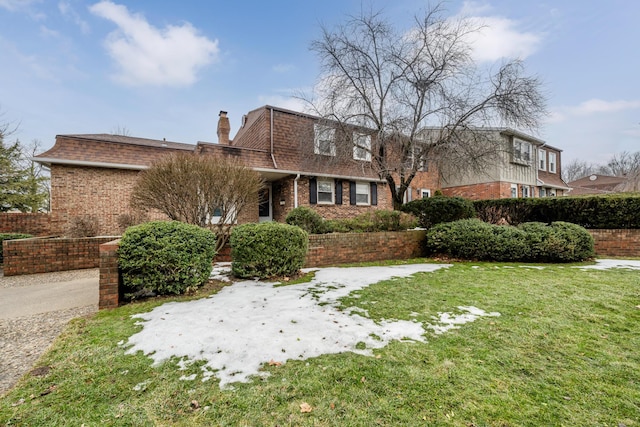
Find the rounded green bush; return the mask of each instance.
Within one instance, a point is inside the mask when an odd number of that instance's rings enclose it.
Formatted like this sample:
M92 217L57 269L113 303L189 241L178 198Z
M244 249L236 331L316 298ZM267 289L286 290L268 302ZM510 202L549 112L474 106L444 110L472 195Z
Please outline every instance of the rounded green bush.
M305 206L301 206L296 208L295 208L286 216L285 221L288 224L300 227L309 234L322 234L328 231L323 218L317 212L310 208Z
M144 294L180 294L191 288L199 287L207 280L210 274L215 251L216 237L211 231L197 226L175 221L154 221L139 225L129 227L123 235L118 250L118 262L122 273L125 295L132 298Z
M232 265L232 271L235 276L243 278L258 278L262 279L280 276L288 276L296 274L304 264L308 246L308 234L298 226L272 222L239 225L232 230L230 238Z
M476 212L473 203L469 200L459 197L451 197L440 196L420 199L409 202L402 206L402 211L412 214L418 218L419 225L424 228L430 228L437 224L472 218L476 218Z
M592 236L583 228L574 224L557 222L550 225L539 223L525 223L517 227L492 225L476 219L468 219L448 223L438 224L427 232L425 240L426 251L430 254L440 254L462 259L502 261L555 262L573 262L582 261L594 257L594 242Z

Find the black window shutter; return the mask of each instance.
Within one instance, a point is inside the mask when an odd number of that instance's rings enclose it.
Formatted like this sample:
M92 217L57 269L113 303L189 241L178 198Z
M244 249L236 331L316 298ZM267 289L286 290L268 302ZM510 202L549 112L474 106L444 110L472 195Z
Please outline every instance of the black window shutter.
M343 192L343 188L342 181L340 180L336 180L335 187L335 203L336 205L340 205L342 204Z
M317 181L315 177L310 177L309 180L309 203L313 205L313 204L317 204Z
M349 183L350 189L350 205L356 205L356 184L354 181L350 181Z
M370 185L370 189L371 205L376 205L378 204L377 199L377 183L373 182L371 182Z

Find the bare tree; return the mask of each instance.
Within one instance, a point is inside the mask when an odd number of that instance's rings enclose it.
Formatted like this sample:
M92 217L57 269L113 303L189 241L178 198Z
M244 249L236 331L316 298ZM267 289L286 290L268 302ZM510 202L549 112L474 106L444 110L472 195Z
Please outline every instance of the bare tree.
M565 182L571 182L576 180L590 175L596 173L600 173L599 171L600 167L592 163L588 163L582 160L575 159L570 162L563 165L562 172L563 178Z
M452 161L468 163L460 167L482 167L481 157L487 154L486 144L479 144L476 131L480 126L501 125L534 129L545 112L545 100L540 91L540 83L537 78L524 76L524 64L516 60L504 63L495 74L481 72L472 59L469 35L479 29L470 26L469 21L444 18L440 5L428 10L423 17L415 17L415 25L408 31L399 31L380 13L365 13L349 19L345 24L334 29L323 27L321 37L312 43L311 48L319 56L323 72L314 96L303 96L315 113L329 120L370 130L371 138L371 163L378 175L389 183L395 209L401 205L405 191L424 162L442 156L457 157Z
M129 129L125 126L120 126L119 123L116 127L112 128L111 133L112 135L127 136L131 136L131 133Z
M609 161L604 168L608 174L615 176L629 176L637 174L640 170L640 152L631 153L627 151L623 151L622 153L616 154Z
M167 215L170 219L184 222L212 229L216 233L218 251L227 242L229 235L229 226L236 222L239 214L245 209L257 208L258 193L263 186L263 181L258 173L233 160L194 155L189 153L180 153L171 155L155 163L147 170L142 172L134 188L132 195L132 206L143 211L155 209Z

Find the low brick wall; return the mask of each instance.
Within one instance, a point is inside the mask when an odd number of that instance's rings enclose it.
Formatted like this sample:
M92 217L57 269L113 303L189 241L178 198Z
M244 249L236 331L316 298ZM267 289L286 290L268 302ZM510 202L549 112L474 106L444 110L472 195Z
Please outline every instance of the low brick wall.
M51 215L48 213L28 213L13 212L9 213L0 213L0 233L24 233L36 236L45 236L51 234Z
M592 229L588 232L594 237L595 243L595 253L600 256L625 257L640 257L640 229Z
M350 263L396 259L405 259L422 256L421 243L426 231L416 231L372 233L354 233L315 235L309 236L309 249L305 266L312 267ZM117 265L117 248L120 240L116 240L100 245L99 249L100 255L100 290L99 309L118 307L121 298L119 287L121 280ZM221 256L216 258L216 261L228 260L228 249L221 251Z
M77 238L37 238L14 240L5 240L3 244L4 262L3 267L4 275L9 276L50 272L92 268L99 268L99 244L114 240L113 235L105 237Z
M316 267L339 264L413 258L423 256L421 244L426 232L422 230L411 230L413 231L395 232L363 233L335 233L309 236L309 247L305 267Z

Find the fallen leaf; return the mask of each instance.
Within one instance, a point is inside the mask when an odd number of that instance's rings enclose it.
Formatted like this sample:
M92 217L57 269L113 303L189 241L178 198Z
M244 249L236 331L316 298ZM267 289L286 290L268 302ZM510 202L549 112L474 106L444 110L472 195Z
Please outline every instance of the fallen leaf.
M268 363L269 366L274 366L278 367L282 365L282 362L274 361L272 358Z
M335 409L335 404L334 403L330 403L330 409L333 409L331 410Z
M312 410L312 408L308 403L304 402L301 404L300 405L300 409L301 413L310 413Z
M52 385L46 390L40 393L40 396L44 396L49 394L54 391L57 387L55 384L53 385Z
M363 383L366 382L366 378L363 376L360 381Z
M25 400L22 398L17 401L17 402L12 404L11 406L14 407L19 406L25 403Z
M200 407L199 402L196 400L192 400L190 404L191 408L195 410L199 409Z

